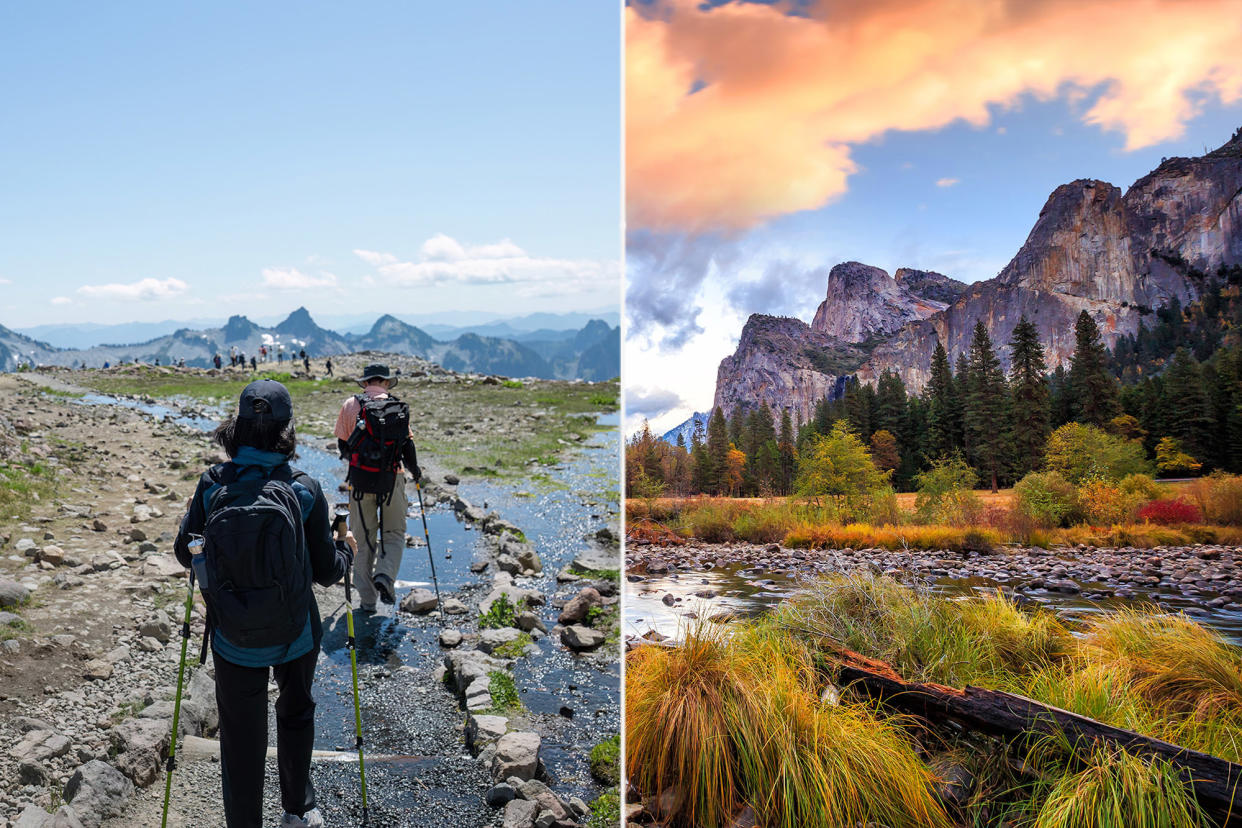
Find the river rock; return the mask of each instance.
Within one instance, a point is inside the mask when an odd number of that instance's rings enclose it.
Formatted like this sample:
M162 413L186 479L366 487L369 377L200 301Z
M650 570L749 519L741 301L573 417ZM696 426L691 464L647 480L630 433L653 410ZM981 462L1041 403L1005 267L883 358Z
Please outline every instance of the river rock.
M536 802L540 811L551 812L557 821L566 820L570 821L574 820L574 814L567 804L558 798L554 792L545 784L538 780L533 779L522 782L517 792L521 798L530 801Z
M469 609L465 603L456 598L451 597L443 601L443 610L446 615L458 615L468 613Z
M521 635L521 631L512 627L505 627L498 629L486 629L481 632L478 648L486 653L491 654L498 648L518 640Z
M458 646L463 639L462 633L458 630L449 628L442 630L439 636L439 640L440 646L451 649Z
M87 762L76 770L65 785L64 800L71 804L85 828L96 828L108 817L119 815L134 792L134 784L115 768L103 761L96 759Z
M532 828L536 816L537 806L534 802L518 799L514 799L505 805L502 828Z
M435 594L425 588L415 588L401 600L400 605L401 611L413 614L425 614L436 608L437 602Z
M18 606L24 603L30 597L30 590L21 584L10 580L0 580L0 609Z
M508 731L508 720L505 716L468 714L465 729L465 738L467 747L474 753L484 746L496 742Z
M492 772L494 778L503 780L512 777L517 777L523 781L533 779L538 771L541 738L538 733L515 731L507 733L496 742L496 753L493 759Z
M610 571L620 569L621 565L617 549L607 547L591 546L574 558L573 567L580 570L599 571Z
M516 798L517 793L514 787L504 782L495 785L486 792L485 799L490 808L498 809L504 807Z
M35 804L29 804L13 824L14 828L86 828L77 816L71 805L62 805L55 814L50 814Z
M572 625L563 629L561 636L562 643L576 651L586 651L596 649L605 642L606 636L603 632L592 628L579 625Z
M601 597L598 591L591 587L584 587L577 596L566 604L558 618L558 622L562 624L575 624L585 619L591 607L598 605L601 601Z

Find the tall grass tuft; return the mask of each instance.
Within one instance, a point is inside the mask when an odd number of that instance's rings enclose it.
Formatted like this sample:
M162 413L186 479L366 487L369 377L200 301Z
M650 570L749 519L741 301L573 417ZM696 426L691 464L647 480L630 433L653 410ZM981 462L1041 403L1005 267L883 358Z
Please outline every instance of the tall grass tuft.
M1053 785L1030 828L1206 828L1211 825L1174 766L1161 759L1148 760L1122 751L1097 749L1082 770L1061 776Z
M1242 654L1213 631L1182 615L1164 614L1154 607L1147 611L1123 610L1105 617L1092 624L1085 642L1085 655L1130 676L1136 687L1153 703L1168 706L1180 712L1206 716L1227 711L1242 713Z
M728 642L705 628L693 630L679 649L646 647L632 653L627 668L627 768L639 787L652 792L674 788L679 794L671 812L659 816L678 826L721 826L736 805L750 803L762 824L782 828L823 828L876 822L892 826L948 826L948 818L932 793L933 777L899 729L858 705L833 705L820 700L812 653L773 624L758 624L741 627Z

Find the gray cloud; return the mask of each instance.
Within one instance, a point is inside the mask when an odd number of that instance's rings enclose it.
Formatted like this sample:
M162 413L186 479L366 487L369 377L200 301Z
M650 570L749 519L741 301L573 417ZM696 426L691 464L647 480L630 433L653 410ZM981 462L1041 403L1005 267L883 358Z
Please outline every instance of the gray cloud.
M799 263L785 260L776 260L769 263L760 277L755 280L735 283L729 290L727 296L731 305L744 316L753 313L760 313L783 316L803 316L813 309L825 291L830 267L821 266L808 269Z
M627 387L625 394L626 417L644 417L648 419L654 419L674 409L685 406L683 398L675 392L667 389L659 388Z
M697 320L702 308L699 297L704 280L713 266L726 267L737 255L733 244L716 235L698 235L636 231L628 234L626 250L626 273L628 285L626 304L630 336L649 338L662 349L680 349L691 337L704 332Z

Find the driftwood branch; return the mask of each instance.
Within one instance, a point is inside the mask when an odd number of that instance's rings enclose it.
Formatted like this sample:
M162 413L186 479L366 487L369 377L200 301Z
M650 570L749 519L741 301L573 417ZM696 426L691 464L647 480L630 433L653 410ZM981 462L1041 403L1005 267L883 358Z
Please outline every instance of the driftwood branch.
M1114 745L1133 753L1165 759L1179 769L1202 807L1223 826L1242 826L1242 765L1109 725L1023 696L971 686L961 689L903 680L889 665L847 650L838 653L840 684L864 692L887 705L935 722L950 718L968 728L1013 740L1035 734L1062 734L1077 749L1087 750L1099 742Z

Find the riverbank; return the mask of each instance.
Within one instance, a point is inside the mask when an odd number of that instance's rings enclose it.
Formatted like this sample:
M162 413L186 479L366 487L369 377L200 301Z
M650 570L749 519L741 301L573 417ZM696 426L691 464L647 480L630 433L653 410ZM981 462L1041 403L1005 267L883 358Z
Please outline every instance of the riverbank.
M886 576L860 573L816 579L769 614L724 626L708 623L691 625L680 642L636 641L627 657L627 773L635 789L629 818L660 825L833 826L845 824L1014 826L1046 828L1126 823L1156 826L1220 826L1238 785L1242 752L1242 651L1183 615L1136 610L1100 614L1085 622L1065 621L1043 608L1025 607L1002 593L953 601ZM1200 771L1187 775L1185 762L1220 772L1210 779ZM1181 753L1166 741L1208 755ZM1024 703L1035 715L1015 715Z
M155 410L156 396L91 406L76 383L84 372L59 372L35 389L16 376L0 377L6 412L29 412L29 422L14 426L9 468L30 467L30 492L44 492L11 529L0 579L12 578L29 591L3 636L17 643L0 651L5 689L0 711L0 735L16 745L30 734L51 748L31 755L47 776L6 754L0 766L2 812L12 819L32 804L45 813L62 805L67 779L90 760L121 767L120 755L144 752L158 766L160 727L166 739L179 641L142 634L150 615L176 629L176 602L184 599L184 580L167 553L183 504L203 466L217 458L201 427L223 392L181 398L167 411ZM556 724L560 716L529 708L510 717L514 733L541 733L545 778L566 793L552 794L574 820L589 818L589 804L575 794L608 790L589 778L590 748L619 730L617 655L602 644L618 637L607 629L617 587L604 572L590 623L604 627L594 656L576 657L562 642L558 605L580 597L590 579L566 570L575 556L616 542L617 504L602 477L580 474L573 489L556 490L556 502L463 468L447 471L435 454L423 450L433 550L451 568L454 552L475 585L461 581L455 598L464 610L448 617L462 637L452 653L472 651L483 642L476 609L501 580L541 596L534 613L549 635L533 625L527 645L500 661L519 695L564 693L565 689L523 674L525 663L541 665L542 677L576 676L580 686L611 686L612 710L593 695L586 728ZM374 815L389 807L389 824L423 824L412 814L435 814L442 825L497 825L503 818L483 796L495 783L492 764L466 752L460 699L436 681L446 669L436 613L421 614L411 609L360 624L360 646L371 646L360 668L369 751L377 755L374 771L369 766ZM314 768L326 812L346 821L358 815L356 766L341 760L353 738L342 711L353 706L342 683L343 609L337 589L319 595L327 632L317 688L322 756ZM210 824L219 804L218 765L200 743L201 755L188 754L174 777L175 824ZM531 460L527 479L543 473L553 478L581 456L593 433L608 443L592 415L583 440L558 442L561 416L586 421L580 410L510 419L507 435L520 443L553 440L565 453ZM301 442L316 463L344 392L331 385L296 390ZM545 506L564 518L568 501L576 502L582 529L560 525L558 548L542 548L553 528L518 527L506 502L499 517L495 505L509 497L536 510ZM158 819L156 790L140 786L107 825L147 824ZM522 544L549 564L546 573L502 570L506 542L520 556ZM113 658L111 676L87 676L84 664ZM188 709L211 696L204 670ZM540 792L537 784L513 795L528 808ZM126 749L118 753L118 728L137 730ZM190 715L190 728L210 736L212 722ZM39 458L68 471L47 474L29 459ZM468 378L457 385L493 389L487 378ZM426 579L426 547L408 549L407 560L422 559ZM436 427L427 428L428 443L447 437ZM570 716L583 704L566 698ZM560 673L545 666L558 660L566 667ZM81 503L66 502L74 487ZM554 406L538 402L534 415Z

